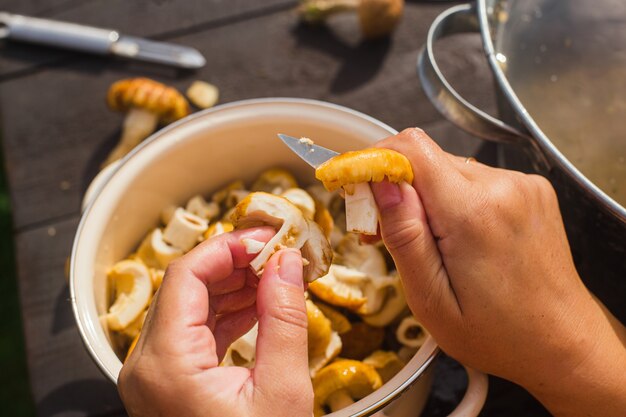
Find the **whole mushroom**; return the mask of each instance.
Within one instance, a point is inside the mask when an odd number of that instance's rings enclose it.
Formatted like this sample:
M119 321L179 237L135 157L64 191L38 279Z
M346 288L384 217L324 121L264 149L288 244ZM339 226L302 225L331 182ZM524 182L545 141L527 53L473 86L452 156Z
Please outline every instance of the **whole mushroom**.
M357 400L363 398L371 393L382 385L382 381L380 376L372 366L356 360L347 360L343 359L334 362L321 369L313 379L314 401L314 416L318 417L326 414L325 408L328 407L332 413L353 404Z
M404 0L302 0L299 9L300 16L303 20L310 23L320 23L330 16L340 12L352 12L356 11L358 15L361 32L366 39L371 39L383 37L389 35L396 27L402 15L404 6Z
M332 191L342 187L345 191L346 221L347 230L368 235L373 235L377 234L378 210L368 182L380 182L386 179L391 182L398 183L405 181L411 183L413 179L413 172L409 161L404 155L392 150L380 148L372 148L359 151L348 152L335 156L322 164L315 170L316 178L322 182L327 190Z
M106 159L102 166L104 167L123 157L154 131L159 123L167 124L189 114L189 106L187 100L175 89L153 80L146 78L134 78L117 81L110 86L107 96L107 104L113 110L127 113L124 123L121 137L119 142Z

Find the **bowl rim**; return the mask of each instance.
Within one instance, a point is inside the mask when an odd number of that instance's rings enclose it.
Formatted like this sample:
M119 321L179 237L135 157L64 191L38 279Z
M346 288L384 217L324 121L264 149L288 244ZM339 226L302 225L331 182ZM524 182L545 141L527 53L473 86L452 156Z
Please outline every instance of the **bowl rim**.
M241 100L223 104L191 114L159 130L151 135L120 160L116 167L110 171L95 190L91 199L82 213L73 241L70 258L69 280L70 298L74 318L80 335L81 341L88 353L103 374L112 382L117 384L117 377L101 359L95 349L90 342L91 338L86 328L87 324L80 310L77 300L77 286L76 255L88 218L102 191L113 177L136 155L146 147L164 137L169 135L171 131L179 128L180 126L218 112L248 105L271 105L290 104L305 105L339 111L358 118L377 126L393 135L399 133L395 129L375 118L359 111L341 105L314 99L282 97L269 97ZM429 337L427 341L406 366L413 365L415 369L411 370L411 374L403 381L382 397L352 415L357 416L368 415L383 408L412 386L415 382L428 368L440 351L433 339ZM393 380L382 386L390 384Z

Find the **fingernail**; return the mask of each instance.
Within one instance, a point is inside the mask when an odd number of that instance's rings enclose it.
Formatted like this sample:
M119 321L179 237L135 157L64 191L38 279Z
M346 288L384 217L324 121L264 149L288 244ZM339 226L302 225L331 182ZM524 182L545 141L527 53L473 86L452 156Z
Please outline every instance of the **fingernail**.
M378 207L381 212L397 206L404 200L398 184L388 182L387 180L382 182L372 184L372 190Z
M301 256L296 250L288 250L281 253L279 261L279 267L278 274L281 280L292 285L303 288L303 270Z

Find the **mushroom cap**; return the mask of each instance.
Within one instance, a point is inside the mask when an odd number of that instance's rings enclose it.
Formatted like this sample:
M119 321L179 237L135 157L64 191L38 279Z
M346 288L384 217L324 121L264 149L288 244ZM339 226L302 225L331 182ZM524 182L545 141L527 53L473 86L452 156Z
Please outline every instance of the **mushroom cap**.
M112 84L107 95L107 101L108 105L112 110L125 112L132 108L141 108L157 115L162 123L168 123L172 122L188 115L189 113L189 106L187 101L178 91L159 82L146 78L133 78L120 80Z
M356 310L367 301L360 286L362 280L368 279L366 275L356 270L345 267L340 265L332 264L327 274L309 285L309 290L322 300L332 305L347 308L352 310Z
M317 306L331 323L331 329L341 334L348 332L352 327L352 325L346 316L334 308L326 304L320 303L316 303Z
M387 351L377 350L363 360L363 362L374 367L381 377L383 384L387 382L403 368L405 364L394 351Z
M389 35L397 25L402 15L404 6L404 0L360 0L358 9L357 9L361 30L365 38L370 39L383 37Z
M401 280L398 275L395 275L393 280L390 285L382 288L385 298L383 306L375 313L367 315L362 315L363 320L369 325L377 327L383 327L388 325L396 319L401 313L407 309L407 305L403 286Z
M334 254L330 243L317 223L307 220L308 230L308 237L301 249L302 256L309 262L304 266L303 275L305 281L311 283L321 277L325 276L329 271Z
M352 151L337 155L320 165L315 172L316 178L322 182L327 190L332 191L349 184L357 184L369 182L381 182L386 178L391 182L398 183L405 181L409 183L413 182L413 173L409 160L400 153L389 149L379 148L370 148L357 151Z
M318 307L310 300L306 300L306 304L308 324L307 332L308 336L308 350L309 358L317 356L323 355L330 341L332 330L330 321Z
M271 168L261 173L257 179L253 184L251 188L252 191L261 191L276 194L280 194L289 189L299 187L295 178L288 170L280 168Z
M316 415L319 415L319 411L323 409L331 395L339 391L346 391L353 399L357 400L367 396L382 385L382 381L379 375L373 367L362 362L353 360L339 359L328 365L319 371L313 379L314 401L314 408Z
M307 219L314 219L316 211L316 205L314 199L304 190L300 188L290 188L281 193L281 196L285 197L300 209L303 213Z

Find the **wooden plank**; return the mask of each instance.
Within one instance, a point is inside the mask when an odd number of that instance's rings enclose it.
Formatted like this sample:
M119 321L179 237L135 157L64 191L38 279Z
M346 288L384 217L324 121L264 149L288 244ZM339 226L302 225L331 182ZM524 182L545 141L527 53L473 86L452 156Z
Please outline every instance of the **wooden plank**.
M114 385L102 375L83 346L75 323L69 298L69 291L64 274L65 260L69 253L78 218L72 219L35 229L16 235L16 245L20 295L31 386L39 416L82 416L121 413L123 408Z
M87 1L69 0L54 0L50 3L34 0L30 0L22 4L22 0L11 0L6 10L17 13L34 14L56 19L78 23L116 29L125 34L163 39L170 38L176 34L189 33L220 25L228 24L235 20L246 20L258 15L291 8L297 3L293 0L229 0L227 7L219 0L172 1L152 0L135 1L119 0L91 0ZM47 65L81 59L86 56L53 48L20 44L7 41L0 45L2 52L0 56L0 80L21 76Z
M205 79L219 85L223 102L255 97L286 96L317 98L345 105L367 113L399 129L442 119L421 91L415 68L415 62L430 22L444 8L440 5L423 5L409 4L402 24L391 42L359 44L355 20L350 16L334 20L330 29L300 26L291 12L281 12L206 30L176 40L198 48L209 58L208 66L195 74L141 64L113 62L92 58L0 84L1 121L4 128L4 142L16 228L77 214L81 195L116 138L122 117L105 109L104 98L109 84L117 79L130 76L147 75L184 89L194 79ZM452 79L459 84L490 85L490 74L477 68L484 63L479 58L459 60L457 55L442 50L442 65L459 66ZM468 98L479 105L491 102L491 89L472 87ZM454 45L468 55L481 55L480 47L473 39L461 38Z

